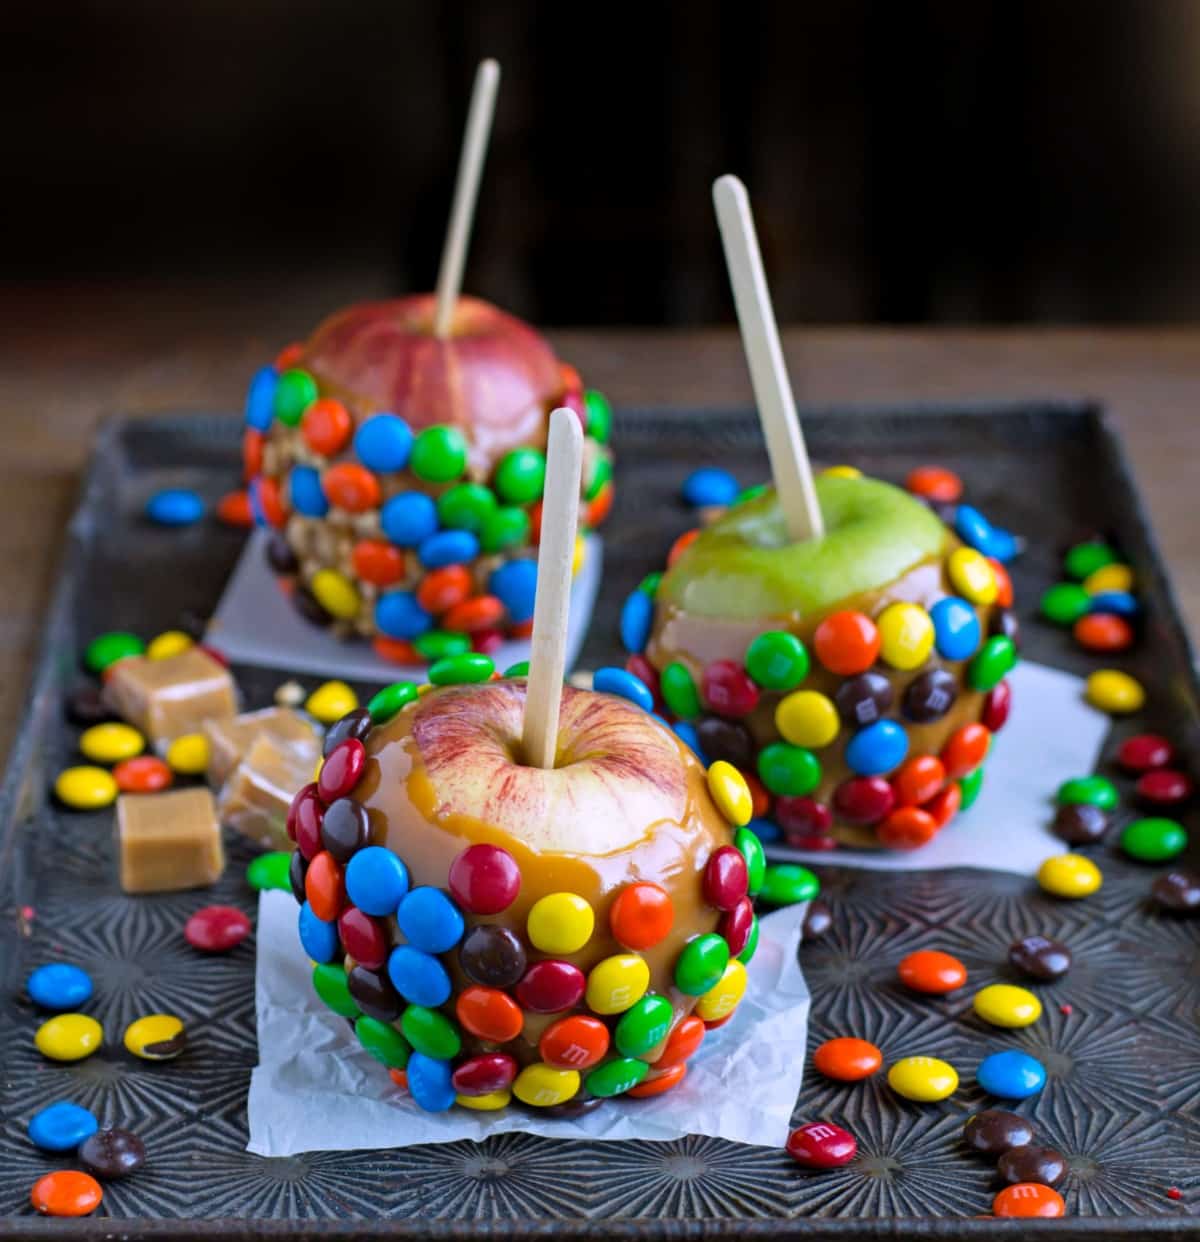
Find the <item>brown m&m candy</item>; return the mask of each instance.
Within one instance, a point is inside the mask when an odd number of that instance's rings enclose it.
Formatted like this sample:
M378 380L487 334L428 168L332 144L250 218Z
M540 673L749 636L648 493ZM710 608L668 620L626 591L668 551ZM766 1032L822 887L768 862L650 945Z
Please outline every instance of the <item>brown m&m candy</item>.
M76 1153L79 1161L88 1172L103 1180L112 1180L133 1174L146 1162L146 1147L137 1135L127 1130L113 1127L106 1127L98 1130L84 1140Z
M986 1156L997 1157L1015 1148L1021 1148L1031 1143L1033 1138L1033 1126L1024 1118L1007 1110L989 1109L969 1116L964 1124L963 1135L965 1143L975 1152Z
M1072 956L1068 947L1060 942L1038 935L1031 935L1011 944L1008 954L1010 964L1032 978L1043 981L1052 981L1064 975L1071 966Z
M1099 807L1088 803L1078 803L1059 806L1052 826L1055 835L1068 844L1075 845L1095 844L1103 838L1109 827L1109 818L1106 812Z
M1066 1162L1062 1154L1051 1148L1029 1145L1017 1146L1001 1154L997 1166L1000 1177L1010 1185L1021 1183L1036 1183L1054 1187L1066 1173Z
M1175 914L1193 914L1200 913L1200 874L1182 869L1177 869L1166 873L1156 879L1151 889L1151 896L1165 910Z

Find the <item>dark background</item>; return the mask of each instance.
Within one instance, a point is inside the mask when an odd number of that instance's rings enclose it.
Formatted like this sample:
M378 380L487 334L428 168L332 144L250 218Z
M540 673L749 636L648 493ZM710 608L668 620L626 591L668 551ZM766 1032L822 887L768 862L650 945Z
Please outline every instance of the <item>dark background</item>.
M488 53L501 59L504 76L466 287L546 324L695 324L732 318L708 191L714 175L736 170L750 186L780 318L793 321L938 322L1168 321L1200 318L1200 0L691 0L685 3L500 0L97 0L92 3L6 3L0 11L1 291L13 296L35 284L199 279L355 282L358 272L397 292L432 286L475 62Z

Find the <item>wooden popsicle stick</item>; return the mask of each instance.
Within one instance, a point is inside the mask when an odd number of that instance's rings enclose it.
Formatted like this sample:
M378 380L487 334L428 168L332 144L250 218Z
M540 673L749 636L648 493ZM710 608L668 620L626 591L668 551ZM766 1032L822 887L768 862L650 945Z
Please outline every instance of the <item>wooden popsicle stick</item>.
M480 62L475 78L457 173L455 191L437 278L434 334L443 339L449 335L454 310L460 290L483 164L486 156L501 69L496 60L489 58Z
M746 188L738 177L726 174L713 183L713 197L755 398L769 456L773 478L789 537L793 541L821 538L825 530L783 354Z
M580 496L583 436L578 415L561 406L551 413L530 660L522 733L523 756L525 764L551 770L555 765L560 706L565 670L568 614Z

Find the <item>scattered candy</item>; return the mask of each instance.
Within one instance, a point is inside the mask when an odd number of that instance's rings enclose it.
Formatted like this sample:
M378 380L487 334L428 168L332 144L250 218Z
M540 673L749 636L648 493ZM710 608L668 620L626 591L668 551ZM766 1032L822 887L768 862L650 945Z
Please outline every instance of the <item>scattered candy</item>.
M1068 947L1060 942L1038 935L1031 935L1020 940L1011 945L1008 952L1009 963L1030 977L1046 983L1062 977L1069 969L1073 958Z
M1168 740L1158 735L1146 733L1132 736L1124 740L1119 747L1116 757L1118 764L1128 771L1138 774L1165 767L1175 759L1174 749Z
M1018 1028L1032 1024L1041 1015L1042 1005L1038 997L1027 989L1013 985L1003 984L994 984L981 989L973 998L973 1009L977 1016L992 1025L1008 1028Z
M1088 613L1092 603L1091 598L1083 588L1073 583L1061 583L1048 589L1043 595L1040 602L1041 615L1052 623L1062 626L1072 626Z
M247 883L256 891L277 890L288 891L290 887L289 871L293 855L283 851L272 851L256 856L247 867L246 876Z
M1093 540L1075 545L1067 552L1063 562L1067 575L1082 582L1104 567L1116 563L1118 559L1114 550L1107 544L1097 540Z
M250 934L252 927L250 920L242 911L234 907L215 905L201 908L191 915L185 924L183 934L189 944L202 951L215 953L226 952L237 946Z
M123 658L144 654L145 644L135 635L124 632L111 632L98 636L89 643L84 654L84 664L93 673L100 674L112 664Z
M75 1010L93 995L93 982L86 972L77 966L68 963L56 962L42 965L31 972L26 982L26 991L30 999L41 1008L60 1011Z
M74 1061L83 1059L95 1052L103 1043L103 1029L98 1021L87 1015L76 1013L65 1013L52 1018L43 1023L35 1033L34 1043L40 1053L50 1059L60 1061Z
M682 495L684 502L692 507L727 506L733 503L739 493L739 485L733 475L720 468L709 467L695 470L684 481Z
M145 740L137 730L126 724L115 722L94 725L85 731L79 739L80 752L95 763L114 764L140 754L145 745Z
M803 1167L824 1169L842 1167L851 1161L857 1153L857 1142L853 1136L841 1127L829 1122L811 1122L798 1127L789 1134L786 1144L787 1152Z
M1047 892L1055 896L1074 899L1090 895L1101 887L1103 880L1100 870L1091 860L1075 854L1064 854L1050 857L1041 864L1037 873L1038 884Z
M127 1176L138 1170L145 1163L146 1149L141 1139L130 1131L113 1127L103 1127L85 1139L77 1153L77 1159L88 1172L104 1180L112 1180Z
M908 955L899 963L898 972L901 982L914 991L935 995L946 994L963 986L967 978L966 968L958 959L947 953L935 950L918 950Z
M151 496L145 506L145 514L148 519L156 524L168 526L183 526L190 525L200 520L204 514L204 502L196 492L185 489L164 489Z
M876 1073L882 1065L882 1053L875 1045L865 1040L852 1037L840 1037L825 1041L813 1051L813 1066L825 1077L839 1081L852 1082L864 1079Z
M54 794L64 805L79 810L94 810L110 805L116 800L119 790L116 780L109 772L102 768L86 765L69 768L60 773L54 782Z
M1056 796L1059 805L1088 804L1107 811L1116 807L1119 799L1118 791L1112 782L1101 776L1090 776L1069 779L1059 786Z
M1033 1136L1032 1126L1025 1118L1004 1110L989 1109L969 1116L964 1124L963 1134L964 1140L971 1149L981 1155L995 1157L1015 1148L1020 1148L1032 1142Z
M124 1033L123 1042L127 1050L140 1058L150 1060L168 1060L179 1056L186 1045L186 1034L182 1020L175 1016L166 1014L152 1014L136 1020L129 1024Z
M1030 1097L1042 1089L1046 1081L1046 1071L1043 1065L1029 1054L1016 1050L1007 1050L991 1054L983 1059L977 1070L977 1081L983 1090L997 1097L1016 1100Z
M85 1173L72 1170L64 1170L45 1174L35 1182L31 1192L31 1204L39 1215L58 1217L82 1217L88 1215L98 1207L103 1197L103 1190L93 1177Z
M958 1075L954 1068L945 1061L927 1056L911 1056L896 1061L888 1071L887 1080L890 1087L903 1098L917 1102L935 1102L947 1098L958 1088Z
M1128 714L1139 711L1145 703L1145 692L1141 684L1131 676L1119 670L1106 669L1093 672L1087 679L1085 693L1088 702L1100 710L1112 714Z
M158 792L170 787L174 779L171 769L163 760L151 755L142 755L118 762L111 772L120 793L149 793Z
M1185 829L1176 820L1160 817L1150 817L1136 820L1127 825L1119 837L1122 850L1132 858L1146 862L1163 862L1178 856L1186 847L1188 838Z
M1050 1187L1061 1181L1066 1172L1066 1161L1060 1152L1050 1148L1027 1145L1009 1150L1001 1155L996 1168L1001 1179L1011 1185L1023 1183L1033 1183Z
M344 681L326 681L310 695L305 705L305 710L322 724L331 725L353 710L358 706L358 699L354 692Z
M1174 914L1192 914L1200 911L1200 875L1193 872L1182 870L1175 870L1158 877L1151 888L1151 895L1161 908Z
M90 1110L71 1102L59 1101L42 1109L31 1118L27 1128L28 1137L33 1144L42 1150L56 1152L74 1151L81 1143L98 1129L98 1122Z
M203 775L207 769L210 758L210 744L207 736L202 733L189 733L176 738L168 745L165 758L168 765L174 773L182 775Z
M1194 784L1189 776L1176 770L1163 768L1145 773L1139 777L1135 787L1135 793L1142 801L1153 805L1172 806L1188 801L1195 792Z
M1054 817L1053 828L1055 835L1068 844L1075 845L1093 844L1102 840L1109 827L1109 816L1099 807L1086 802L1060 806Z
M1085 649L1096 652L1120 652L1132 647L1134 640L1134 630L1123 617L1108 613L1090 612L1075 622L1072 632L1075 639Z
M995 1196L993 1203L993 1214L998 1217L1032 1218L1037 1217L1061 1217L1065 1215L1065 1204L1061 1196L1049 1187L1033 1183L1020 1183L1008 1187Z

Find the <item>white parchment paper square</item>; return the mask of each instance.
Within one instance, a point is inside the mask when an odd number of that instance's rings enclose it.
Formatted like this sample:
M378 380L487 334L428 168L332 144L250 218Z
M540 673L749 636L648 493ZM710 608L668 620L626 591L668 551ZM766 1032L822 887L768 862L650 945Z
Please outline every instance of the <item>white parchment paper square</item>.
M382 1149L474 1138L514 1130L560 1138L669 1140L695 1133L772 1147L783 1145L803 1072L809 995L796 957L804 906L787 908L761 919L759 948L750 964L747 994L730 1023L709 1033L681 1085L661 1097L608 1104L577 1120L546 1120L519 1108L481 1115L457 1108L441 1114L425 1113L390 1083L386 1070L360 1047L346 1020L330 1012L312 991L310 965L297 937L297 906L290 894L274 891L261 896L257 932L256 1006L260 1064L253 1072L248 1100L249 1150L263 1156L285 1156L312 1150Z
M204 638L234 662L324 676L386 684L405 677L424 681L426 667L407 667L379 659L366 640L345 642L300 617L265 562L268 533L260 528L252 532L227 583ZM586 536L584 561L572 584L567 643L567 668L573 667L583 643L601 581L603 546L600 536ZM529 640L508 640L491 656L499 670L529 658Z
M1110 723L1107 716L1085 703L1083 679L1050 667L1022 661L1009 676L1014 702L1009 722L996 737L987 761L981 794L973 806L956 818L925 847L909 852L839 850L821 853L797 852L777 843L767 846L770 857L828 866L855 866L889 871L939 869L962 866L1033 875L1044 858L1064 851L1065 845L1050 831L1056 788L1064 779L1093 773Z

